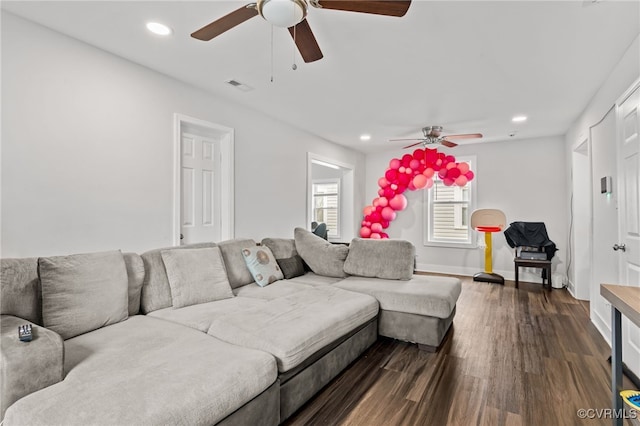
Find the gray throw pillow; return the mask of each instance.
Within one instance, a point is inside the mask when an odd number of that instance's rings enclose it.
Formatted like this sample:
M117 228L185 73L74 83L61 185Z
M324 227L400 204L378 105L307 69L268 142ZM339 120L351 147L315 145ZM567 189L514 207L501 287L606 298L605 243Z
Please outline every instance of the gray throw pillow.
M409 280L413 277L415 254L415 247L410 241L388 239L380 240L356 238L351 241L348 255L344 265L345 272L351 275L366 277L372 277L386 279Z
M304 275L305 273L304 264L302 259L299 255L295 255L288 258L276 259L281 269L285 279L289 279Z
M347 276L344 270L344 263L349 251L347 246L340 244L335 245L302 228L295 228L294 235L296 250L301 257L314 273L325 276L342 278Z
M122 253L118 251L39 258L39 272L42 290L43 325L59 334L64 340L126 319L128 315L128 277Z
M209 248L166 250L161 252L171 290L173 308L179 308L192 305L235 297L229 283L219 247L211 247Z

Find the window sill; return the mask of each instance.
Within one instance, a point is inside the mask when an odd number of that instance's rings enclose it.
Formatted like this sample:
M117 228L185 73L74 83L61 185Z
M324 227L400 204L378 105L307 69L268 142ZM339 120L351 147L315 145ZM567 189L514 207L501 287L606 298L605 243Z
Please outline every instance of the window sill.
M476 243L470 242L462 242L440 241L429 241L422 244L426 247L436 247L447 248L470 249L475 249L478 247Z

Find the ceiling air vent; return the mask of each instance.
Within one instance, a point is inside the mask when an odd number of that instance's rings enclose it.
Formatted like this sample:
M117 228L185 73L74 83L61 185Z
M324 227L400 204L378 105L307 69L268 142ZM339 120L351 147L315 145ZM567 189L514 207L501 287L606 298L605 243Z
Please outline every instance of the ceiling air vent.
M246 92L253 90L253 88L234 79L231 79L224 82L234 87L239 90Z

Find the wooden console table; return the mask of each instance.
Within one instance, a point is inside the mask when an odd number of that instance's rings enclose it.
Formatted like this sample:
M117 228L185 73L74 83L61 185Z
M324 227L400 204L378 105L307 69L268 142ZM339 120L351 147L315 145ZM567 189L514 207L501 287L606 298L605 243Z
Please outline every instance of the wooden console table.
M612 311L611 337L612 355L612 377L611 381L612 393L612 402L614 413L620 413L623 408L623 403L619 393L622 385L622 348L621 315L624 314L631 322L640 327L640 287L635 287L607 284L600 284L600 293L605 299L611 303ZM623 418L614 415L613 424L619 426L623 425Z

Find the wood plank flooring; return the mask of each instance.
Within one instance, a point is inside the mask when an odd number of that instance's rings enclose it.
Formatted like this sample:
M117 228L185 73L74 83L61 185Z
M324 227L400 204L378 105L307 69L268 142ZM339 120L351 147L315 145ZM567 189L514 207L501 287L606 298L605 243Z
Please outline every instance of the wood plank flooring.
M468 277L463 277L463 286L453 327L438 353L421 352L415 345L381 338L357 360L287 421L286 425L516 425L611 425L610 419L579 419L577 409L610 409L610 382L609 347L590 321L588 304L572 298L566 290L547 291L539 284L521 283L519 290L508 280L505 286L474 282ZM625 388L632 388L630 381L625 381Z

